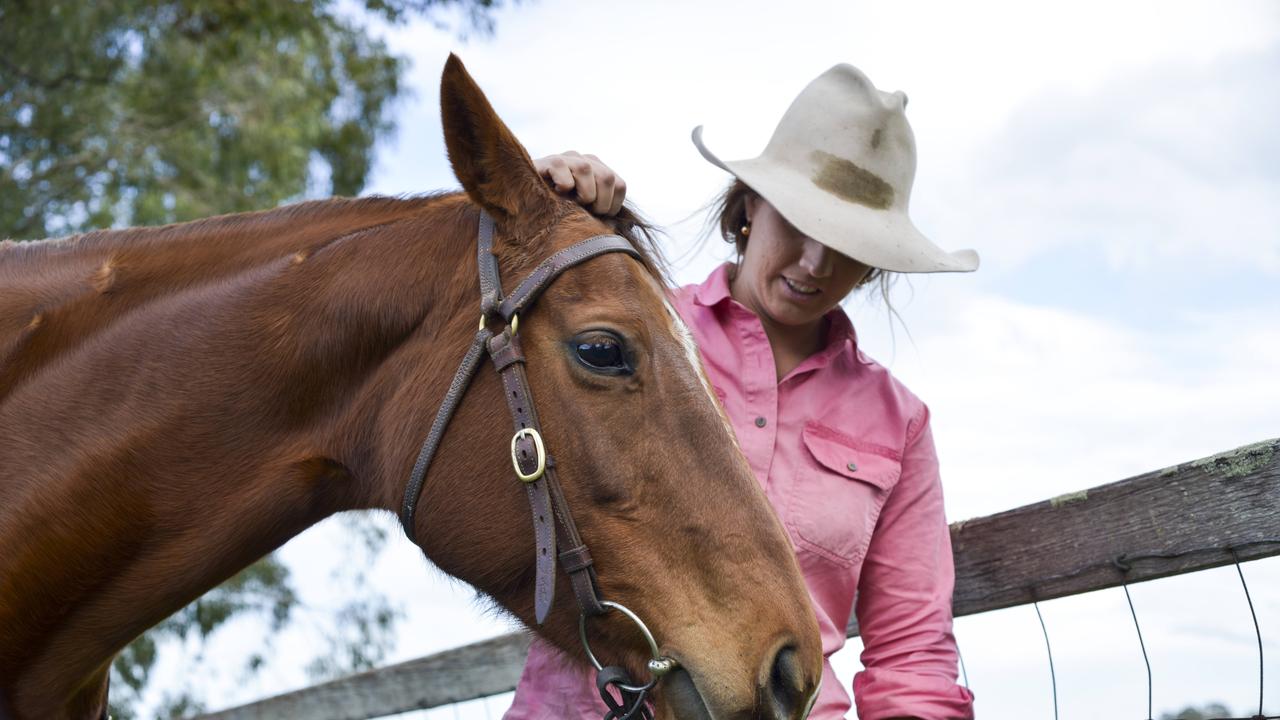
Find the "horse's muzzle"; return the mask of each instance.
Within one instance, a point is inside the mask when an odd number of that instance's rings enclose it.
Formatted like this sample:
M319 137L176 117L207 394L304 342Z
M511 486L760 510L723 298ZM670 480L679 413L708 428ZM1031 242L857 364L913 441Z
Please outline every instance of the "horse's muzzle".
M754 695L740 698L723 697L716 690L716 683L706 678L698 679L695 672L682 666L664 677L661 683L663 697L675 720L805 720L819 692L817 680L806 679L796 648L789 643L781 646L760 670L761 681L757 685Z

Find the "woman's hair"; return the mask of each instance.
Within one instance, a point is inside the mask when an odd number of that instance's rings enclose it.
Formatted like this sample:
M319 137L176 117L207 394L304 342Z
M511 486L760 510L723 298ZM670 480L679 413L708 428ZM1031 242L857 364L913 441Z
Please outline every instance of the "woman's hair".
M726 242L735 245L739 263L745 251L748 239L741 231L747 223L746 207L748 199L759 195L745 183L735 177L720 195L715 197L710 204L709 224L718 220L718 234ZM854 290L873 284L878 285L881 299L892 314L896 315L889 298L890 287L897 274L874 267Z

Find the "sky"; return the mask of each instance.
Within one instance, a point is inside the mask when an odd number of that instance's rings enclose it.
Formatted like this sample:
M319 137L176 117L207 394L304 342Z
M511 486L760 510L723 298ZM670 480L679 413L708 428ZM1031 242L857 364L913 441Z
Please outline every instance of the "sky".
M910 214L924 233L945 249L976 248L983 260L978 273L919 276L896 285L892 298L900 323L876 300L856 297L846 304L863 348L931 406L950 522L987 515L1280 435L1280 2L1034 2L574 2L539 0L498 11L495 37L462 39L426 22L376 30L413 61L405 82L413 94L397 106L398 133L379 147L368 193L402 194L457 187L444 153L437 102L439 75L449 51L457 52L502 117L535 157L569 149L597 154L627 180L630 201L669 232L665 247L681 283L698 282L730 253L719 241L699 242L705 205L729 177L701 159L688 138L693 125L704 124L707 144L726 160L756 156L784 109L807 82L838 61L856 64L882 89L906 91L919 156ZM1221 700L1240 715L1257 712L1257 647L1236 570L1220 569L1133 586L1132 595L1152 659L1156 713ZM1117 589L1041 604L1053 647L1061 718L1145 718L1145 671L1123 594ZM955 631L980 718L995 720L1054 717L1044 641L1032 607L956 619ZM392 660L409 659L512 630L510 622L485 610L469 589L430 567L387 517L390 545L370 570L375 583L407 612ZM304 594L320 607L351 536L331 520L295 539L282 551ZM209 680L226 707L307 684L301 666L312 641L300 630L288 636L260 680L243 684L215 674ZM1280 661L1280 558L1244 564L1270 662ZM431 718L498 718L506 703L501 699L414 715ZM855 639L834 661L846 688L859 667ZM1269 711L1280 712L1280 671L1266 679ZM249 637L220 638L210 652L233 654Z

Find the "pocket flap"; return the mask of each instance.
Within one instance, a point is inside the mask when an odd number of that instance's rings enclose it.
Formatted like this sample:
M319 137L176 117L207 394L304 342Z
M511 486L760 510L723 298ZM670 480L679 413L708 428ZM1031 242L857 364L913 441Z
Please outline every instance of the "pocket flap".
M839 433L816 423L811 422L804 427L802 436L805 446L816 460L827 469L844 477L865 482L885 490L892 488L896 484L901 472L900 461L865 449L854 448L840 438Z

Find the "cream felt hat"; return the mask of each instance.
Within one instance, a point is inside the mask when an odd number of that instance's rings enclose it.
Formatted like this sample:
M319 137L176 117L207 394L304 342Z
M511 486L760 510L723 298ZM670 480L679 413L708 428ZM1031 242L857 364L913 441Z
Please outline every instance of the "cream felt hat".
M849 257L876 268L903 273L964 272L976 270L980 261L975 250L944 251L920 233L908 216L908 203L916 166L915 139L904 112L908 100L903 92L887 93L878 90L862 72L848 64L838 64L811 82L795 99L778 124L763 154L753 159L723 162L702 143L702 125L692 131L692 140L705 159L736 176L776 208L781 215L804 234Z

